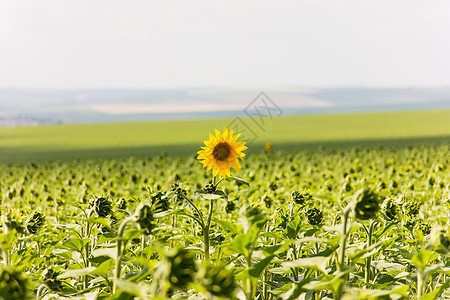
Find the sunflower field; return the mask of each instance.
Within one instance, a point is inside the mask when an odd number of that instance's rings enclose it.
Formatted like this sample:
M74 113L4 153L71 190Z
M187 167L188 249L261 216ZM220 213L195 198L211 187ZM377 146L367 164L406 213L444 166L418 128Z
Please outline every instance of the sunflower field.
M1 221L0 247L1 252L0 299L262 299L450 299L450 235L449 231L450 187L450 148L448 144L337 149L322 148L295 152L276 152L276 145L268 144L258 152L245 154L247 148L235 133L224 131L210 136L198 153L188 157L161 155L143 158L105 159L15 164L2 164L0 171Z

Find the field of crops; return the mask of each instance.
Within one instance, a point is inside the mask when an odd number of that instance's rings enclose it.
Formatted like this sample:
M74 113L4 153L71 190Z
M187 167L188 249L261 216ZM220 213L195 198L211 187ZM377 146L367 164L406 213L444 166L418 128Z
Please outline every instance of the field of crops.
M231 170L231 176L223 180L204 170L194 154L182 157L162 154L139 158L93 159L2 164L0 171L0 184L2 233L0 237L2 265L0 277L0 299L343 299L450 299L450 262L447 256L450 250L449 217L450 201L450 145L447 138L431 144L337 147L325 147L299 151L276 151L277 143L249 151L239 171ZM198 141L197 151L209 132L205 131ZM445 127L436 129L437 136L444 136Z
M164 152L168 154L181 156L194 155L202 142L214 128L223 128L232 123L234 119L209 119L203 120L162 121L100 124L81 124L7 128L0 128L0 163L23 162L53 160L66 160L93 158L105 159L154 156ZM266 142L273 143L276 151L281 150L289 152L307 149L314 149L320 146L338 148L365 145L407 145L442 141L447 142L450 135L450 110L421 111L312 115L288 116L265 118L262 129L252 120L243 117L249 128L242 125L240 131L252 130L257 137L247 152L260 152ZM254 137L250 135L243 140L249 140Z

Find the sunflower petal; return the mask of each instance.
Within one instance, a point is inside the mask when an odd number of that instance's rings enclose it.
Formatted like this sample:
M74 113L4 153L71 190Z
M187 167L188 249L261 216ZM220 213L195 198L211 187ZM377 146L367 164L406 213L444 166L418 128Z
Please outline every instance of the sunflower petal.
M233 130L225 127L222 132L221 132L214 128L215 136L210 133L209 135L209 139L204 141L204 146L202 146L200 151L197 152L197 158L206 170L206 172L212 170L213 176L216 176L220 173L221 178L225 178L231 175L231 168L237 171L242 167L237 159L241 159L246 155L242 152L248 148L244 142L236 140L241 136L241 132L233 136ZM223 149L215 149L216 145L226 143L229 151L224 154ZM219 150L222 150L218 156Z

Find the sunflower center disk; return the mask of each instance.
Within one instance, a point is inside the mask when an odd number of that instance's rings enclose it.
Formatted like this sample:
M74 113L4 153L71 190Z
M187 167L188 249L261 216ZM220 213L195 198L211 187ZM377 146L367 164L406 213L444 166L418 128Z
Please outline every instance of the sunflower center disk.
M219 161L223 161L227 159L229 157L231 150L230 144L221 142L222 143L218 143L214 148L212 153L215 159Z

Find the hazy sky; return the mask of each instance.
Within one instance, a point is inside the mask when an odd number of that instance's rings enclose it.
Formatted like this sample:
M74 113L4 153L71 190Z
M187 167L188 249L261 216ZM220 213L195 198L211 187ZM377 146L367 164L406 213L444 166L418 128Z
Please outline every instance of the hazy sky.
M257 0L164 1L136 0L123 1L103 0L0 0L0 87L33 88L161 88L201 86L263 86L284 85L319 86L450 86L450 0L326 0L273 1Z

